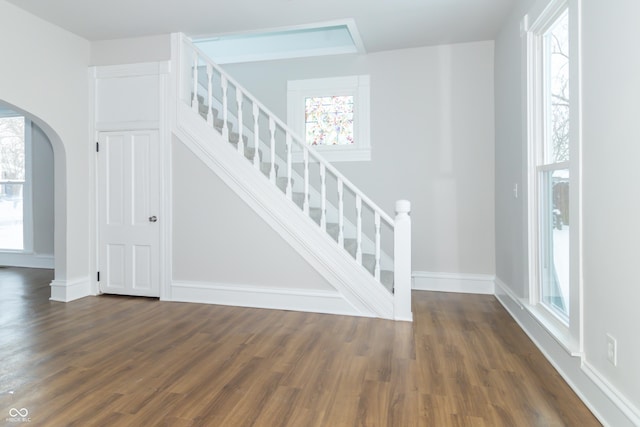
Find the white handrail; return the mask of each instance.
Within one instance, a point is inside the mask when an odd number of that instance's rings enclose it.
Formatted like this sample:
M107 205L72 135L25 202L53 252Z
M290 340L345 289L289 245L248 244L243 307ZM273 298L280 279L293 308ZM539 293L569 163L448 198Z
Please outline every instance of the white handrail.
M287 135L291 135L292 142L310 154L319 163L324 165L326 170L337 178L357 196L359 196L362 202L375 212L393 229L395 220L369 198L313 148L302 142L302 139L291 130L289 126L280 119L259 101L249 93L245 91L244 96L248 99L270 118L274 123L285 131ZM181 41L190 47L206 64L211 66L221 74L224 85L230 84L237 88L242 86L234 79L214 62L210 61L206 53L193 44L190 40L183 36ZM223 126L226 127L227 116L224 116L225 121ZM224 101L226 101L226 92L225 97Z

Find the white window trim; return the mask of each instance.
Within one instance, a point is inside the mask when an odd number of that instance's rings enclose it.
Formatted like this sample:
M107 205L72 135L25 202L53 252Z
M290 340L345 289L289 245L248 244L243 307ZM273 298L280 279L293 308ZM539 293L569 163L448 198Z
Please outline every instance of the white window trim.
M18 113L13 114L3 114L2 117L24 117L24 135L25 157L25 178L22 191L23 191L23 249L6 249L0 248L0 252L5 253L33 254L33 211L32 188L32 123L30 119Z
M582 135L581 115L580 32L580 0L539 0L522 21L523 46L524 50L526 97L525 120L527 132L528 224L529 297L525 307L568 353L574 356L580 356L583 351L583 317L582 266L582 211L581 207L582 193L580 140ZM570 278L569 319L568 323L543 304L540 298L538 262L539 254L539 234L538 221L539 201L538 186L540 147L539 141L543 136L543 99L537 95L543 80L543 71L540 61L542 50L542 34L562 13L567 8L569 14L570 84L571 102L570 109L570 149L571 153L570 170L571 195L570 200L571 229L570 234Z
M305 122L305 98L335 95L349 95L354 97L354 146L314 146L315 150L329 161L371 161L370 124L370 79L368 75L287 81L287 123L299 137L304 138Z

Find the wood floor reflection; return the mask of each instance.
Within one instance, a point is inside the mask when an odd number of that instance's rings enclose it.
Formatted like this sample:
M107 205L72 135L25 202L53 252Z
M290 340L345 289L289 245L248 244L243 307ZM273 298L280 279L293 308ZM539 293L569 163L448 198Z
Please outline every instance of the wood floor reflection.
M0 420L8 419L11 409L26 409L33 426L51 426L345 426L597 426L598 422L492 296L414 292L414 324L352 317L207 305L163 302L151 299L109 296L89 297L66 304L48 300L52 271L0 267Z

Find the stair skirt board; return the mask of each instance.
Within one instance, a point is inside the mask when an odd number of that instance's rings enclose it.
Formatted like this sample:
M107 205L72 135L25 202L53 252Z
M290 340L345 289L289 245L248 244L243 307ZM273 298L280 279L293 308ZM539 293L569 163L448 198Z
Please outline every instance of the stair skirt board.
M495 287L495 276L482 274L448 273L439 273L419 271L414 271L412 274L413 282L412 289L417 290L443 292L494 295Z
M341 294L336 291L278 288L269 288L245 285L182 281L174 281L171 286L171 301L178 302L201 303L243 307L299 311L338 315L363 316Z
M283 203L283 193L261 174L257 174L251 163L241 156L237 152L218 132L209 126L185 104L179 102L174 133L178 140L186 146L217 175L227 185L258 214L315 269L320 273L355 310L359 316L394 319L394 308L393 295L371 276L368 272L338 249L337 243L324 233L312 219L301 214L298 207L293 202Z

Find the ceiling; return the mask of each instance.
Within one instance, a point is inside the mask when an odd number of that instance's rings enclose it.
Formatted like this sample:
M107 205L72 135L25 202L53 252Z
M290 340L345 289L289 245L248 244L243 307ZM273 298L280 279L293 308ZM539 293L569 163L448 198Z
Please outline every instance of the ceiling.
M265 29L310 24L319 22L352 18L356 24L367 52L413 47L494 39L497 32L516 0L266 0L7 0L17 6L89 40L105 40L177 32L198 36L248 32Z

